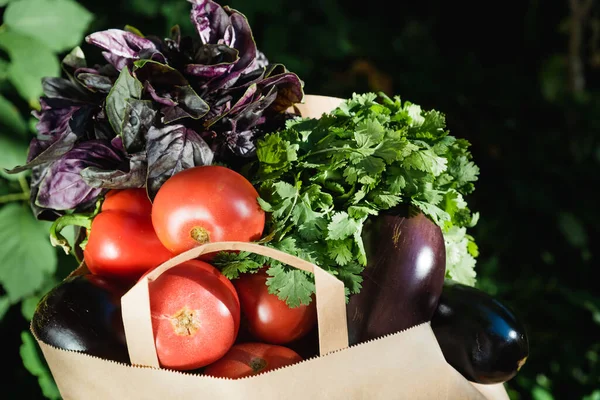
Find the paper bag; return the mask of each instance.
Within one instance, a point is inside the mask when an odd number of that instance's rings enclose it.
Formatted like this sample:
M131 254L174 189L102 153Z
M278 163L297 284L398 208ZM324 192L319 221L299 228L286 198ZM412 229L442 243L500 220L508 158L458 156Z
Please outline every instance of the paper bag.
M127 365L77 352L58 349L43 342L36 338L64 399L157 399L166 400L173 399L282 400L337 399L342 400L409 399L506 400L508 396L503 385L477 385L470 383L446 362L429 324L425 323L386 337L348 347L344 286L342 282L316 265L282 252L256 244L237 242L207 243L177 256L148 273L122 297L122 312L128 349L132 365ZM176 265L204 254L223 250L239 250L261 254L314 274L315 282L320 356L280 369L237 380L210 377L160 368L155 348L150 315L148 283ZM317 117L337 106L342 99L306 95L304 104L296 106L302 116Z

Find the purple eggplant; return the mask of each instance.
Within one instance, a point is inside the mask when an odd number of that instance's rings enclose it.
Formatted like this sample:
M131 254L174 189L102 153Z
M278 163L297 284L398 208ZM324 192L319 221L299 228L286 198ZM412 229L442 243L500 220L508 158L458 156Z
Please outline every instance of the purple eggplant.
M31 329L35 336L44 343L66 350L78 351L95 356L120 362L129 363L129 358L125 338L121 314L120 302L121 296L129 289L104 278L90 274L85 274L68 277L48 292L40 301L37 306L31 322Z
M492 384L504 382L514 377L525 362L529 353L528 338L523 323L507 305L482 290L446 279L439 302L431 321L431 326L447 362L470 381L483 384Z
M352 295L347 306L347 315L350 344L366 341L397 332L430 320L435 310L444 283L446 259L445 244L441 229L421 212L410 207L402 206L379 214L366 222L362 234L368 262L363 274L363 287L360 293Z

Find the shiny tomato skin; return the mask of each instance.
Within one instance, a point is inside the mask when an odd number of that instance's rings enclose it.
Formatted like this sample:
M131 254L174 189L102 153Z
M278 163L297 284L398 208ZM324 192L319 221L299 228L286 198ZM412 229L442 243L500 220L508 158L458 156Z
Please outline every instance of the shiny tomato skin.
M124 211L138 215L151 216L152 204L144 188L136 188L132 189L110 190L105 196L101 209L102 211L113 210L117 210Z
M303 360L301 356L294 351L284 346L263 343L249 342L234 345L222 358L204 369L204 374L208 376L236 379L250 376L294 364Z
M234 286L231 280L230 280L217 269L210 264L201 260L197 260L193 259L185 262L184 264L187 266L193 266L197 268L205 270L221 281L232 293L236 301L239 309L240 305L239 298L237 291ZM149 270L145 273L144 273L140 279L146 275L147 275L153 270Z
M236 241L250 242L261 238L265 223L265 213L260 207L257 200L259 194L250 182L240 174L226 167L213 165L194 167L181 171L167 180L158 191L153 202L152 221L157 235L163 244L175 255L207 242Z
M252 337L259 341L274 344L286 344L301 338L310 332L316 324L317 320L315 301L314 300L308 305L303 305L293 308L288 307L286 303L273 294L269 293L266 284L268 276L265 269L261 269L259 272L242 274L238 279L234 280L234 284L239 296L243 318L247 329Z
M95 216L87 233L87 243L83 252L83 257L87 267L92 274L130 282L134 282L145 272L161 264L171 258L173 254L164 247L156 235L151 220L152 205L144 189L109 190L102 204L101 211Z
M239 300L235 291L224 281L225 277L214 267L201 261L195 260L191 262L185 262L166 271L155 280L149 282L150 305L156 349L161 367L179 370L190 370L200 368L214 362L226 354L234 343L239 329L240 317Z
M101 212L93 219L86 246L83 253L86 265L91 273L109 278L117 278L126 281L134 281L147 271L169 260L173 255L162 244L154 232L150 218L116 210L108 210Z

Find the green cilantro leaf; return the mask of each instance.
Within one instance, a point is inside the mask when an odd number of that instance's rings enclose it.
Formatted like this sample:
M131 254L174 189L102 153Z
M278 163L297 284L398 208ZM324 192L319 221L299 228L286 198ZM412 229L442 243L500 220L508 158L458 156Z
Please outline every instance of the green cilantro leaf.
M328 232L327 239L331 240L335 240L344 239L352 235L357 229L359 225L358 221L352 218L345 212L339 212L334 214L327 228Z
M304 271L281 265L270 266L266 273L271 276L266 281L270 293L277 295L279 299L284 300L291 309L302 305L308 305L311 301L311 295L315 292L314 283L305 271Z

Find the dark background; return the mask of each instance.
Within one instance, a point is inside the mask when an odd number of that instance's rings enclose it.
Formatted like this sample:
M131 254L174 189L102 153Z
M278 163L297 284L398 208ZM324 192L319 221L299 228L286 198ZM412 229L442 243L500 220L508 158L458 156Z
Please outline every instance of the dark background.
M512 399L600 399L600 294L596 278L600 254L598 248L600 217L597 192L600 187L600 96L598 92L600 60L600 4L581 0L482 2L415 1L407 2L313 0L298 2L279 0L246 1L234 0L220 4L233 6L248 17L259 47L272 62L282 62L305 81L305 93L348 97L354 92L381 91L445 113L451 134L470 140L475 163L482 169L474 193L467 198L471 210L481 212L479 224L470 231L479 246L477 286L509 304L524 321L530 338L530 357L517 376L507 384ZM133 25L146 34L166 35L171 25L179 22L185 32L192 33L189 21L189 4L181 0L136 0L126 2L80 0L96 17L88 31ZM1 322L3 364L11 366L1 393L20 398L42 398L35 378L19 363L20 332L28 326L18 307L12 307ZM89 59L99 55L95 49L82 46Z

